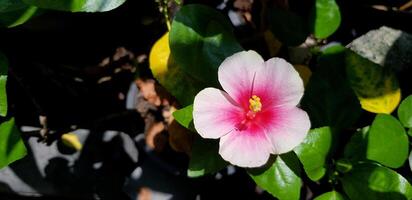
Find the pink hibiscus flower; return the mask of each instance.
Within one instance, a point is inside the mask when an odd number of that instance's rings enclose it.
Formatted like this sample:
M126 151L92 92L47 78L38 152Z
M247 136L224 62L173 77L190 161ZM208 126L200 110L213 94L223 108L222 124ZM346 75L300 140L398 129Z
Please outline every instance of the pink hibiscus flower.
M260 55L253 51L241 51L225 59L218 69L218 79L224 91L214 88L205 88L197 94L194 101L193 116L195 128L203 138L220 139L219 152L222 158L234 165L242 167L258 167L264 165L268 160L271 154L282 154L290 151L303 141L310 128L310 121L306 112L296 107L304 93L303 81L292 65L280 58L272 58L265 62Z

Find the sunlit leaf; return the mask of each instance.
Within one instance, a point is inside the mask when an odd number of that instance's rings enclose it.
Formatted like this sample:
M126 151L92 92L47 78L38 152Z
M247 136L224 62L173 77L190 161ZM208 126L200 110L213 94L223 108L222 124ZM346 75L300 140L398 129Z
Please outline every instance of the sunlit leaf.
M392 170L385 167L370 163L363 163L354 166L352 170L344 175L341 179L344 191L348 196L351 200L376 200L380 199L395 200L401 200L412 199L412 188L408 181L403 177L399 174Z
M405 127L412 128L412 95L410 95L402 101L398 109L398 115L399 119Z
M345 200L344 196L338 192L336 191L332 191L324 193L323 194L313 199L316 200Z
M65 11L78 12L100 12L109 11L118 7L123 4L127 0L22 0L24 3L42 8L49 9Z
M22 158L27 154L26 148L20 136L20 133L15 125L14 120L14 118L11 118L10 120L2 122L0 125L0 168L2 168L8 165L13 162Z
M193 114L193 105L189 105L189 106L183 108L175 111L174 113L173 111L173 116L177 122L186 128L192 128Z
M302 184L302 181L300 177L300 170L299 161L293 152L292 152L275 157L277 159L272 163L270 167L261 168L253 169L248 170L249 174L258 186L262 188L272 195L280 200L296 200L300 199L300 192Z
M382 114L378 114L372 124L368 134L367 150L366 155L368 159L373 160L379 162L384 165L389 167L396 168L401 167L407 159L409 151L409 144L408 137L405 130L397 119L390 115Z
M20 7L7 12L0 12L0 26L9 28L17 26L22 24L28 20L35 15L38 9L37 7L33 6L24 5L23 7Z
M294 149L295 152L301 162L306 173L311 180L316 181L322 178L325 174L327 169L327 165L326 160L331 148L332 142L332 133L329 127L321 127L323 128L314 129L309 132L304 141L304 142Z
M0 116L4 116L3 117L7 115L8 107L7 96L6 89L6 85L8 73L8 62L6 57L0 52Z
M408 137L404 129L398 120L390 115L384 114L378 114L370 127L366 127L354 134L346 146L344 152L345 158L353 162L358 161L371 160L376 161L386 166L393 168L397 168L402 166L406 160L409 152Z
M335 0L316 0L315 4L310 16L310 25L313 32L316 38L326 38L333 34L337 30L339 26L341 21L341 17L340 13L339 6L337 5Z

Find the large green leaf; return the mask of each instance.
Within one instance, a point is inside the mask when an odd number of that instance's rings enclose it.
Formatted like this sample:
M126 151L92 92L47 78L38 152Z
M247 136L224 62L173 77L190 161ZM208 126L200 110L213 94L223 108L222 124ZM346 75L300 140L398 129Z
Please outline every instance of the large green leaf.
M5 12L0 12L0 27L5 27L9 28L17 26L24 23L25 22L35 15L38 9L34 6L30 6L23 4L25 5L13 7L13 9L7 10L3 11Z
M406 160L408 156L409 150L409 144L408 137L405 130L397 119L390 115L384 114L378 114L374 120L369 131L368 135L367 150L366 155L368 159L376 161L388 167L397 168L402 166Z
M277 8L273 8L268 10L270 29L277 38L283 43L289 46L296 46L302 44L306 39L308 35L308 30L306 25L301 17L290 11L284 10Z
M346 146L344 152L344 157L352 162L368 160L376 161L388 167L397 168L402 166L408 157L408 151L409 147L408 142L408 136L398 120L390 115L382 114L378 114L370 127L366 127L355 133Z
M338 192L336 191L329 191L331 192L327 192L313 199L316 200L345 200L344 196Z
M398 109L398 115L399 119L405 127L412 128L412 95L410 95L402 101Z
M310 16L310 24L311 30L317 38L326 38L332 34L337 30L339 26L341 21L341 17L339 7L334 0L316 0L315 4Z
M42 8L57 10L65 11L78 12L100 12L109 11L118 7L123 4L126 0L23 0L24 3Z
M302 184L302 181L300 177L300 171L301 171L297 157L295 156L293 152L292 152L278 156L275 161L269 168L253 169L248 170L249 174L258 186L262 188L271 194L275 197L281 200L296 200L300 199L300 192Z
M188 106L187 106L181 109L177 110L174 113L173 111L173 116L177 122L183 126L183 127L192 129L193 127L193 104Z
M14 120L14 118L11 118L10 120L2 122L0 125L0 168L2 168L17 160L22 158L27 154L25 146L20 136L20 133L15 125Z
M6 86L8 71L8 62L6 57L0 52L0 116L4 116L3 117L7 115L8 105L7 99Z
M377 164L367 163L363 163L361 164L355 165L351 171L347 173L345 173L341 179L344 191L348 196L351 200L376 200L380 199L384 200L401 200L412 199L412 188L408 181L403 177L399 174L392 170Z
M203 139L197 136L193 142L191 156L189 164L187 176L192 177L199 177L204 175L213 173L217 172L222 169L228 165L228 163L222 159L218 153L219 147L219 141L215 140Z
M231 25L224 16L214 9L206 6L192 4L184 6L179 10L174 19L172 24L169 38L172 57L176 62L177 66L187 73L199 80L208 85L218 86L217 75L217 70L222 61L227 57L243 49L240 46L233 35Z
M322 178L325 174L327 169L327 165L326 160L331 148L332 142L332 133L330 127L321 127L323 128L314 129L309 132L304 141L304 142L294 149L295 152L301 162L306 173L311 180L316 181Z
M354 122L356 122L359 117L361 112L361 108L359 103L345 76L345 48L340 45L335 45L329 47L324 50L319 58L317 68L314 72L305 90L305 93L301 103L302 107L308 112L313 127L318 127L329 126L334 129L340 129L352 126Z

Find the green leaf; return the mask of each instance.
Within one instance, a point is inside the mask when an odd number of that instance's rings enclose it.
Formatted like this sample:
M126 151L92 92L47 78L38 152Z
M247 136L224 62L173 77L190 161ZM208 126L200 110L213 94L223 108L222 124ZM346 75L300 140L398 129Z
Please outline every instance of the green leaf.
M198 80L210 86L218 86L217 75L217 70L222 61L227 57L242 50L241 47L233 35L231 25L224 16L214 9L207 6L192 4L184 6L179 10L174 19L172 24L169 38L172 57L176 62L178 67Z
M24 5L23 7L19 7L6 12L0 12L0 26L9 28L17 26L22 24L28 20L32 17L37 13L37 7L33 6Z
M14 118L11 118L10 120L2 122L0 125L0 169L19 159L23 158L27 153L25 146L20 136L20 133L14 123Z
M399 174L392 170L377 164L367 163L363 163L361 164L355 165L351 171L343 175L341 179L344 191L348 196L351 200L375 200L379 199L398 200L412 199L412 188L408 181L403 177Z
M313 73L306 88L301 104L304 110L308 112L313 127L318 127L329 126L335 130L340 130L344 128L352 126L357 120L361 113L361 108L359 103L345 76L345 48L340 45L335 45L324 49L321 56L319 57L317 69Z
M398 106L401 96L401 92L398 81L394 73L391 69L380 66L348 49L346 51L346 71L351 87L355 92L360 102L363 109L375 113L381 113L390 114Z
M398 109L398 117L399 119L405 127L412 128L412 95L410 95L402 101Z
M311 180L316 181L322 178L325 174L327 169L327 165L326 160L331 148L332 142L332 133L330 127L321 127L323 128L314 129L310 131L301 145L300 145L294 149L295 152L301 162L306 173Z
M411 127L408 131L408 135L412 137L412 129Z
M192 104L195 96L200 90L206 87L206 85L204 85L200 82L196 80L190 75L186 73L179 67L177 65L173 58L170 56L169 37L169 33L165 33L152 47L149 57L149 62L151 71L154 76L164 88L174 96L178 101L180 105L185 106Z
M193 142L191 156L188 169L187 175L192 178L201 176L217 172L222 169L228 165L228 163L222 159L218 153L219 145L219 141L215 140L203 139L197 136Z
M323 194L313 199L316 200L345 200L344 196L338 192L336 191L332 191L324 193Z
M193 128L193 108L193 104L188 106L187 106L181 109L177 110L174 113L173 111L173 116L177 122L186 128Z
M344 151L344 157L349 160L353 162L357 161L366 160L366 156L367 140L368 134L370 127L368 126L356 131L346 145Z
M368 134L367 153L366 155L368 159L376 161L388 167L397 168L402 166L406 160L408 156L409 150L409 144L408 137L404 129L400 123L397 119L390 115L382 114L378 114L372 124Z
M283 43L289 46L296 46L302 44L306 39L309 34L306 25L301 17L292 12L276 8L268 9L268 15L269 19L270 29L277 38Z
M341 21L341 17L339 7L334 0L316 0L314 7L310 15L310 20L311 30L314 34L316 38L322 38L320 39L326 38L333 34L337 30L339 26Z
M21 9L25 7L26 7L26 3L25 5L21 0L1 0L0 3L0 13L13 11Z
M102 12L109 11L118 7L123 4L126 0L23 0L24 3L42 8L49 9L64 11L79 12Z
M8 70L8 61L6 57L0 52L0 116L4 116L3 117L7 115L8 107L7 97L6 86Z
M271 194L275 197L281 200L296 200L300 199L300 192L302 184L302 181L300 177L300 168L299 161L292 151L291 152L276 157L275 163L274 161L269 168L263 168L249 169L248 172L257 185L265 190Z

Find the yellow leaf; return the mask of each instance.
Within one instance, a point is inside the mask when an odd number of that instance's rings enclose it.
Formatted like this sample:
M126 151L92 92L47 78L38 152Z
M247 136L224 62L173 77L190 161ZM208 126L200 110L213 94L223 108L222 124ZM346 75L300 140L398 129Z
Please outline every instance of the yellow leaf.
M65 133L67 134L63 134L61 138L62 139L62 143L66 146L74 149L78 151L80 151L82 149L82 145L77 135L73 133Z
M400 102L401 98L401 91L396 75L389 69L374 63L350 50L347 50L346 59L347 64L346 69L347 75L352 88L357 96L363 109L373 113L382 113L389 114L394 111Z
M168 70L168 63L170 54L169 39L169 32L168 32L162 36L153 46L150 52L149 58L149 62L150 66L152 72L155 77L159 77L162 74L166 73Z
M195 95L202 89L206 87L200 82L196 80L181 70L173 59L171 55L169 44L169 33L167 32L154 44L151 50L149 57L149 63L151 71L154 76L164 88L174 96L182 106L186 106L192 104Z
M359 97L360 103L363 109L373 113L382 113L389 114L393 112L400 102L401 98L401 91L402 90L398 89L394 91L389 91L385 94L381 96L369 98Z

